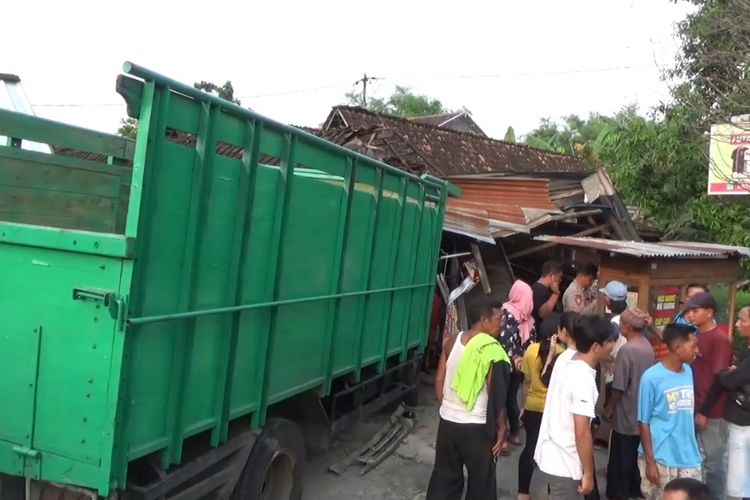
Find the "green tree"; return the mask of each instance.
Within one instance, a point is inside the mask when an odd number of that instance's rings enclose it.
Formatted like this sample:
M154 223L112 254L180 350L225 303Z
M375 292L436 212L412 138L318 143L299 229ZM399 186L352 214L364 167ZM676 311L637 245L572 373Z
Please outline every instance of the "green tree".
M447 113L452 111L444 107L440 100L428 97L428 96L414 93L409 87L397 85L393 94L387 99L372 97L367 97L366 109L379 113L388 114L406 118ZM353 90L345 95L349 105L362 106L362 94Z
M709 124L727 120L730 116L750 113L750 21L750 3L746 0L688 0L698 8L677 25L677 36L681 43L681 49L677 59L676 68L666 73L677 85L672 94L675 103L666 110L681 108L681 113L689 112L697 132L702 134Z
M126 138L135 139L137 135L138 127L138 120L134 118L128 117L120 120L120 125L117 130L117 134Z
M730 116L750 113L750 22L750 3L746 0L691 0L697 9L677 26L677 36L681 43L676 67L664 74L673 86L671 102L658 107L645 116L631 106L610 117L593 114L584 120L574 115L565 117L560 124L546 119L524 139L528 145L553 151L584 156L592 165L604 165L627 203L639 206L650 221L665 232L667 238L707 241L746 246L750 246L750 196L723 197L707 196L708 156L708 133L711 124L728 120Z
M194 88L213 94L221 98L239 105L241 104L240 100L234 97L234 89L232 84L229 80L220 86L211 82L203 81L194 83ZM117 130L117 134L127 138L135 139L138 131L138 119L128 117L120 120L120 125Z
M613 119L597 113L592 113L585 120L574 114L563 117L561 124L548 118L542 119L538 128L526 135L523 142L532 147L558 153L576 155L582 157L592 166L598 166L600 162L597 155L598 142L602 133L606 127Z
M234 95L234 89L231 81L226 81L221 87L211 82L202 81L194 84L195 89L204 91L208 93L214 94L221 98L239 105L241 104L240 100L236 99Z
M730 116L750 113L750 22L750 3L745 0L692 0L698 8L677 26L677 33L681 46L676 68L665 75L673 82L672 101L655 109L650 119L631 112L622 114L606 126L599 143L598 156L607 167L620 192L628 201L641 207L649 218L672 238L709 241L746 246L750 245L750 201L747 196L724 198L707 195L708 155L708 134L711 123L726 121Z
M504 141L512 143L516 143L516 137L514 129L512 126L509 126L506 132L504 137Z

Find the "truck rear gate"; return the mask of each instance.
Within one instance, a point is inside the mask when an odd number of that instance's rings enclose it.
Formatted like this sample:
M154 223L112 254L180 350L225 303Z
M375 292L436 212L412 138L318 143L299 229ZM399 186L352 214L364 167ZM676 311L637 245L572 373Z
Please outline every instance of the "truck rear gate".
M424 347L448 185L434 178L414 176L129 63L117 82L131 116L140 119L136 142L6 111L0 111L0 134L12 139L0 149L0 307L4 323L0 339L0 393L14 403L0 405L0 473L96 489L101 496L126 486L129 463L146 456L158 456L163 469L184 462L184 440L203 433L214 448L230 439L230 427L261 429L270 406L310 390L328 396L335 378L346 376L359 382L363 369L384 373L391 359L403 363ZM53 155L23 150L24 140L52 144Z

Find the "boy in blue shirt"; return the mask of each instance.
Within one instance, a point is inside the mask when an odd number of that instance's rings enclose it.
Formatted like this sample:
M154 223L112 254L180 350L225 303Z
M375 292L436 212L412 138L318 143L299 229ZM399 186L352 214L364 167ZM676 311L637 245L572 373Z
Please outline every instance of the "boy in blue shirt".
M667 483L674 479L683 477L701 479L701 457L695 433L694 420L694 407L695 401L692 368L687 364L695 360L697 352L697 339L691 327L687 325L670 324L664 328L663 339L669 350L667 357L644 372L640 383L638 413L639 430L642 444L639 450L639 466L641 473L641 489L647 500L659 500Z

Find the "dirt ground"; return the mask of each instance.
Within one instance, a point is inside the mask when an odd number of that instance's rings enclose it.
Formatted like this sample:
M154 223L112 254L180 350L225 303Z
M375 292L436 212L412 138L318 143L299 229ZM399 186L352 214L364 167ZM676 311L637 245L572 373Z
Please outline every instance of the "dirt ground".
M348 433L339 437L332 450L322 455L310 459L307 465L303 499L308 500L348 500L359 499L382 500L424 500L434 458L434 441L439 417L431 386L424 383L421 387L420 406L417 412L417 424L414 430L405 438L400 447L377 468L361 477L357 467L350 467L341 477L328 471L329 465L343 459L347 454L356 450L371 438L386 422L390 413L386 412L375 415L356 426ZM497 466L498 499L515 499L517 484L517 463L522 447L513 447L510 456L501 458ZM605 483L601 473L606 466L606 449L596 447L595 460L599 473L599 482L602 493Z

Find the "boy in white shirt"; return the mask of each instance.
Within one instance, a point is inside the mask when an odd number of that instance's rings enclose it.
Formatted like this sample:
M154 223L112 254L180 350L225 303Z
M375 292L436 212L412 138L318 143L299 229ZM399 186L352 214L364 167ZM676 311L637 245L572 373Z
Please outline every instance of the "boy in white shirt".
M594 486L593 437L591 431L591 420L595 415L595 406L598 396L595 368L600 361L609 357L614 344L612 325L608 320L598 316L583 316L577 319L572 335L578 351L563 366L556 366L550 383L537 445L534 458L539 468L532 480L532 498L544 497L548 489L551 499L578 499L591 492Z

